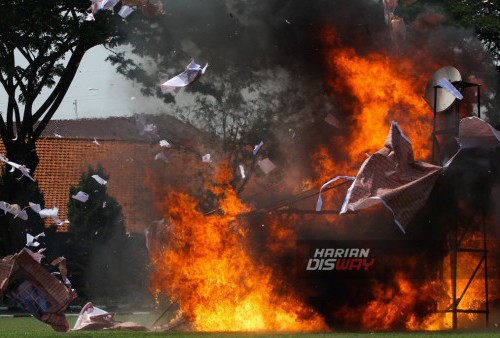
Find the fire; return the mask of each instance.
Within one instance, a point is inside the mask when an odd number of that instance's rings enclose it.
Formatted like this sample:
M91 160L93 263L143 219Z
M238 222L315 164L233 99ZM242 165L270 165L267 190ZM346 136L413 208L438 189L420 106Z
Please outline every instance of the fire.
M301 290L295 290L285 276L287 272L264 262L269 257L284 257L296 247L300 221L291 215L283 225L283 219L270 217L266 224L250 224L243 214L253 211L251 207L241 202L230 185L231 176L228 164L223 164L215 181L205 186L217 210L207 215L200 210L201 201L181 192L159 193L158 209L162 211L167 224L162 237L166 240L154 248L151 253L154 270L151 276L151 288L156 293L165 292L170 299L180 305L180 309L195 329L201 331L329 331L326 321L331 319L349 329L360 330L435 330L451 328L451 313L444 313L451 305L450 257L445 255L442 261L435 261L441 275L415 280L415 274L421 266L420 257L394 257L395 267L393 281L370 281L368 300L362 304L347 305L343 303L330 313L321 315L300 296ZM331 143L319 145L312 156L316 175L312 180L317 186L338 175L354 176L364 158L383 147L391 121L396 120L412 143L416 160L428 160L431 152L432 112L421 96L428 75L411 58L402 58L383 52L360 55L352 48L341 46L333 27L321 32L327 48L325 54L328 73L326 83L344 111L352 112L351 116L345 118L348 126L343 136L335 136ZM461 301L460 308L481 310L484 305L484 286L474 281ZM249 239L257 226L266 228L262 254L257 258L255 249L250 247ZM458 261L460 277L471 273L464 268L477 265L477 255L466 253ZM341 228L348 223L331 216L325 216L314 229L336 226ZM339 205L346 193L338 189L323 195L329 205ZM459 297L468 280L458 279L457 284L457 297ZM345 227L332 233L341 234L352 230ZM328 302L335 303L335 294L333 290ZM470 314L469 321L477 320L478 314ZM485 274L481 267L477 275Z
M354 175L365 158L383 147L391 120L397 121L411 142L416 160L429 160L432 147L432 111L421 96L429 76L415 60L382 52L360 55L352 48L343 46L332 27L323 30L321 34L326 46L325 57L328 70L324 80L342 109L352 114L344 119L348 122L343 136L336 136L327 144L320 144L312 156L315 166L316 177L314 182L319 185L338 175ZM439 330L452 328L452 313L447 311L452 305L450 257L445 255L441 264L441 276L428 276L424 283L417 283L401 271L397 272L392 285L373 285L371 292L373 299L361 307L344 306L334 313L333 317L342 322L349 329L382 330L402 329L407 330ZM459 309L481 310L485 307L484 274L484 266L478 270L475 280L470 284L459 305ZM473 271L480 259L476 253L461 253L458 260L457 299L465 288ZM333 206L341 204L346 191L336 191L323 195L327 205ZM469 313L458 317L467 317L469 322L478 321L483 315ZM472 235L472 242L478 242L482 235L475 231ZM418 269L418 263L408 263L408 268ZM426 65L427 69L438 69L441 65ZM490 286L490 301L494 297ZM472 223L479 224L477 219Z
M165 291L172 301L178 302L181 308L196 330L203 331L316 331L328 329L323 319L289 293L281 294L277 290L281 281L274 279L273 271L267 267L257 265L250 256L244 243L246 231L242 220L236 216L251 209L239 201L234 190L229 186L230 176L227 168L221 170L217 184L212 190L218 202L220 212L207 216L197 209L197 200L185 194L172 192L163 200L163 208L168 224L166 231L169 239L163 249L152 252L152 258L156 269L151 277L151 286L156 292ZM276 232L278 239L289 234Z
M383 147L391 121L397 121L412 142L414 153L416 159L425 159L430 158L432 125L432 112L422 97L422 93L427 81L427 75L416 65L414 60L392 56L384 52L372 53L365 55L358 55L354 49L343 46L335 34L335 29L332 27L322 30L322 38L325 43L325 58L328 70L325 80L333 95L346 110L353 113L349 118L349 134L347 138L331 140L336 147L347 151L347 161L352 165L340 167L337 165L333 170L340 175L353 175L365 157L364 154L371 154ZM324 157L325 150L323 144L316 152L315 159Z

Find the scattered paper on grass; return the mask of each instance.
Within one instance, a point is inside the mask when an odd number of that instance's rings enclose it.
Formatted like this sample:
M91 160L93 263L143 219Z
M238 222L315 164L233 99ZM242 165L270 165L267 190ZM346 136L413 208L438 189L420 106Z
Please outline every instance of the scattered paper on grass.
M147 328L135 322L127 322L115 321L115 313L109 313L95 306L91 302L85 304L80 313L76 321L72 331L87 330L119 330L142 331L147 331Z

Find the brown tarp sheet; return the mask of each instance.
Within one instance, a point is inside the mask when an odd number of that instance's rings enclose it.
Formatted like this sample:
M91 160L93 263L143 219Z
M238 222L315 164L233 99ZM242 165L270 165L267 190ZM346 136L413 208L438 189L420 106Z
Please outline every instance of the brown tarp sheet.
M496 130L489 124L485 121L477 117L467 117L469 118L464 118L460 121L459 130L459 138L460 148L464 149L471 148L492 148L500 146L500 132Z
M349 189L340 213L351 211L357 211L381 203L393 212L396 224L405 233L405 227L417 211L425 204L439 174L444 168L423 162L414 161L412 146L410 141L406 138L397 124L393 122L388 136L386 140L384 148L375 153L363 163L353 183Z

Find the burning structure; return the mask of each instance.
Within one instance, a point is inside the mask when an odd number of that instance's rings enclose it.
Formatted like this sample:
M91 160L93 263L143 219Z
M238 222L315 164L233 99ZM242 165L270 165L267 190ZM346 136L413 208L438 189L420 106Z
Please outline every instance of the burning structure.
M334 330L433 330L480 325L498 302L497 285L490 282L500 276L487 258L500 254L496 245L498 212L491 203L493 196L498 193L498 153L493 146L462 150L444 173L439 168L459 147L455 133L437 141L450 144L432 160L433 144L438 129L433 129L432 108L422 97L427 80L435 70L451 63L468 76L467 81L481 84L482 93L494 97L494 90L485 83L491 83L493 67L486 65L487 55L480 45L467 40L448 39L450 32L440 31L439 22L423 15L409 27L407 34L397 34L397 49L382 41L382 28L363 34L360 29L324 23L316 32L323 47L326 87L337 104L333 113L338 124L334 133L317 133L305 126L289 140L288 157L268 176L257 177L244 189L232 188L235 182L229 161L221 161L211 168L214 178L211 186L205 185L213 210L207 207L204 197L190 195L178 187L170 187L152 176L156 205L166 221L153 238L154 242L150 247L154 271L151 276L151 289L158 295L164 293L180 307L179 316L183 315L196 331L311 331ZM383 146L391 121L397 121L411 143L415 161L436 162L428 166L430 189L423 193L416 189L411 194L420 196L419 211L406 219L405 235L393 223L393 217L383 205L372 205L362 212L338 216L349 186L342 184L322 193L324 209L320 212L313 211L319 185L338 175L354 176L366 157L372 158ZM465 94L465 98L457 115L443 112L436 123L448 124L456 118L477 114L482 107ZM311 259L332 259L327 269L307 267ZM297 159L302 159L302 175L287 177ZM343 253L370 250L367 258ZM377 26L365 22L367 31ZM413 180L419 177L406 177L404 170L401 178ZM401 29L401 18L392 16L397 22ZM403 192L401 210L406 208ZM340 1L341 10L349 6ZM259 160L266 154L257 154Z
M197 178L185 186L163 180L168 173L159 174L153 166L147 169L156 208L163 218L149 234L148 243L152 260L151 289L160 302L163 294L178 305L179 311L172 324L184 318L191 328L201 331L282 331L373 330L434 330L478 325L480 315L488 316L499 303L498 283L487 283L499 277L499 269L486 258L498 256L498 210L490 203L498 193L498 153L495 149L498 132L482 124L479 129L489 130L488 147L479 136L449 134L437 136L437 132L462 117L478 114L482 105L467 97L454 116L442 111L439 129L432 122L432 110L421 96L431 72L451 63L486 95L489 121L493 123L492 104L496 94L492 88L492 63L480 42L465 31L454 37L447 28L441 27L442 17L424 13L407 27L401 17L395 14L396 1L385 0L385 24L380 4L370 0L338 1L306 12L301 2L270 1L272 10L285 18L281 24L306 41L296 44L321 53L322 62L311 62L307 52L300 56L320 67L326 90L335 103L325 112L328 130L313 123L298 126L277 142L288 151L276 160L265 148L272 142L261 142L254 153L243 160L232 153L227 156L203 156L203 184ZM319 186L336 175L354 176L361 165L384 156L384 167L377 172L359 170L360 181L377 181L378 175L409 182L410 192L395 180L380 180L366 193L363 186L338 184L332 190L323 189L323 211L313 210ZM445 172L441 166L459 147L463 148ZM440 86L455 90L453 78L440 78ZM394 211L394 216L381 204L370 203L377 196ZM256 163L270 164L262 173L253 173ZM400 128L393 126L384 145L391 121L398 121ZM449 144L440 150L435 147L437 141ZM233 168L240 168L242 180L235 176ZM143 124L144 132L155 130ZM352 211L340 217L339 211ZM394 217L400 224L399 230L394 224Z

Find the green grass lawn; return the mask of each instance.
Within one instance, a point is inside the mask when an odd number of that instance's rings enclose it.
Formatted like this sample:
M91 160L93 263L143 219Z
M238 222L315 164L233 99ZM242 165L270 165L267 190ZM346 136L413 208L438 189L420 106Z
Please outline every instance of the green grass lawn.
M274 334L240 333L213 333L171 332L141 332L119 331L99 331L71 332L67 334L70 337L133 337L156 336L181 337L201 337L205 336L216 337L292 337L298 336L303 337L319 338L324 337L344 337L348 338L361 337L389 337L393 338L400 337L444 337L448 338L459 337L500 337L500 330L489 330L464 331L452 332L425 332L379 333L342 333L320 334ZM18 318L0 318L0 337L30 337L35 338L61 336L54 332L51 327L31 317L20 317ZM135 321L148 327L156 317L152 315L122 315L116 316L116 320L127 321ZM70 316L68 320L71 328L76 320L77 316Z

